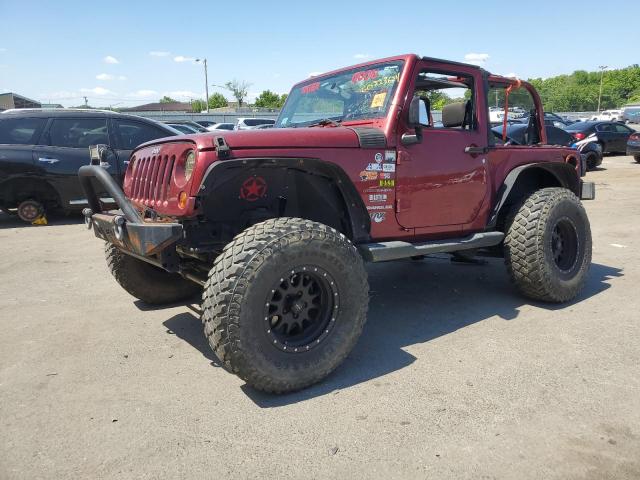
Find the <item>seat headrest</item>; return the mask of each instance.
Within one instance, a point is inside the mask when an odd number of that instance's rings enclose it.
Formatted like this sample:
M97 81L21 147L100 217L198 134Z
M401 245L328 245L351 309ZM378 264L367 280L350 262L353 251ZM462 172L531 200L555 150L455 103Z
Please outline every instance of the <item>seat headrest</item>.
M444 127L459 127L463 125L465 118L466 110L466 106L467 102L459 102L450 104L444 106L442 110L442 122Z

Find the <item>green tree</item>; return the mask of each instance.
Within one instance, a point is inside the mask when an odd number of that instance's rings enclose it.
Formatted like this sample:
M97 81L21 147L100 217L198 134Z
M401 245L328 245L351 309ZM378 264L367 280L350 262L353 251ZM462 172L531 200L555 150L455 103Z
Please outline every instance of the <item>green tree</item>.
M159 101L159 103L177 103L178 101L170 97L165 95Z
M255 105L256 107L269 108L280 108L282 105L281 100L281 96L269 90L265 90L256 98Z
M217 93L217 92L212 94L209 98L209 108L214 109L228 106L228 101L221 93Z
M200 99L196 99L191 101L192 111L196 113L199 113L206 110L206 103L204 100Z
M588 72L583 70L576 71L569 75L561 75L544 79L538 78L529 80L540 94L545 111L592 111L597 109L601 77L602 79L602 96L601 109L610 109L620 107L640 97L640 65L632 65L626 68L606 71L603 74L599 71Z

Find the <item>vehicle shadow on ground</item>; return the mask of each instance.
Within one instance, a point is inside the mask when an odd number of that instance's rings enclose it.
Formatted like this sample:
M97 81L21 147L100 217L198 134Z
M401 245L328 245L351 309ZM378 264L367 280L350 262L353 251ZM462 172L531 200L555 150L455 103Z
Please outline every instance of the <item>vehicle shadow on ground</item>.
M83 223L84 221L83 217L79 215L72 215L68 216L60 215L55 215L47 216L47 225L33 225L23 221L16 215L10 215L0 211L0 229L21 228L25 227L36 228L44 228L48 226L70 225Z
M517 319L521 305L530 304L549 310L560 310L599 294L610 287L607 280L624 275L622 269L599 264L592 264L586 286L575 301L560 305L530 302L518 294L509 282L501 261L491 260L485 266L452 264L448 258L439 257L418 261L403 261L369 265L370 301L368 318L361 338L345 362L331 375L321 383L299 392L285 395L272 395L259 392L247 385L240 388L259 406L265 408L284 406L327 394L377 378L406 367L415 361L415 357L402 349L413 344L424 343L495 316L507 320ZM163 323L167 329L196 348L215 366L221 366L204 337L197 310L195 315L187 312L175 316Z

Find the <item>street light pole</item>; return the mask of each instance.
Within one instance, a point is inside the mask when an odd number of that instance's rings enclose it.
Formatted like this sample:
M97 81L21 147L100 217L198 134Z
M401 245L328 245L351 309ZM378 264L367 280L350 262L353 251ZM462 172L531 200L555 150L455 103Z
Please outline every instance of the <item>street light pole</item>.
M208 78L207 59L205 58L201 60L196 58L196 62L200 62L203 63L204 67L205 75L205 81L206 101L206 110L208 114L209 112L209 103L208 82Z
M601 75L599 93L597 112L598 113L600 113L601 101L603 85L603 78L604 72L607 67L602 65L598 67L601 71Z

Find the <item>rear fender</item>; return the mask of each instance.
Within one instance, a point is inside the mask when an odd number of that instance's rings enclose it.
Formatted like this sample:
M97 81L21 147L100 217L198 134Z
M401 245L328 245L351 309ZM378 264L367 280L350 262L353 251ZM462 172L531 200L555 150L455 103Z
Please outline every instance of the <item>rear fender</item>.
M515 168L509 172L498 192L497 199L486 229L492 229L496 227L499 218L506 214L505 209L511 205L516 198L541 188L550 187L563 187L570 190L580 198L580 181L574 165L561 162L545 162L525 165Z

